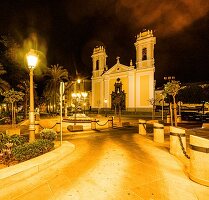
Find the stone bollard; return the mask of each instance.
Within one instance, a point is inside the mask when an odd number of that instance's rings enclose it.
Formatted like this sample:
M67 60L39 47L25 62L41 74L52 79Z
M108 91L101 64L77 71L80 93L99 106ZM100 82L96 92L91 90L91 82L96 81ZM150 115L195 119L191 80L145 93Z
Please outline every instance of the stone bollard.
M171 116L169 115L167 115L166 123L167 121L167 123L171 123Z
M202 126L202 128L209 128L209 123L203 123Z
M139 134L144 135L146 135L146 121L141 119L139 119Z
M35 134L39 133L39 121L35 121Z
M56 132L59 133L61 132L60 125L61 127L60 122L57 122L56 125Z
M192 135L190 135L190 168L189 177L194 181L200 184L207 186L209 186L209 145L209 141L208 139Z
M160 143L164 143L164 125L159 123L154 123L154 141Z
M170 129L170 153L173 155L181 157L185 156L182 149L183 147L186 151L186 138L185 131L184 129L171 126ZM181 137L182 144L181 144L179 136Z
M113 117L112 116L108 118L108 128L113 128Z
M96 130L96 124L97 120L95 119L91 121L91 128L92 130Z

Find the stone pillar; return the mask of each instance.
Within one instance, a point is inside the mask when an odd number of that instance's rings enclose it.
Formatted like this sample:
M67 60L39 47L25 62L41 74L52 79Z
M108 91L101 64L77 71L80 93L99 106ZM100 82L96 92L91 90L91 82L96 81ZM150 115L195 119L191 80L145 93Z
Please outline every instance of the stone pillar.
M96 124L97 120L95 119L91 121L91 128L92 130L96 130Z
M113 128L113 117L109 117L108 120L108 128Z
M185 131L184 129L171 126L170 129L170 153L173 155L181 157L185 156L183 152L182 147L183 145L183 147L186 151L186 138ZM181 145L180 141L179 136L181 137L182 145L181 147Z
M35 121L35 134L39 133L39 121Z
M164 143L164 125L159 123L154 123L154 141L160 143Z
M199 136L190 135L190 167L189 178L198 183L209 187L209 140L205 138L197 137Z
M139 119L139 134L144 135L146 135L146 121L141 119Z

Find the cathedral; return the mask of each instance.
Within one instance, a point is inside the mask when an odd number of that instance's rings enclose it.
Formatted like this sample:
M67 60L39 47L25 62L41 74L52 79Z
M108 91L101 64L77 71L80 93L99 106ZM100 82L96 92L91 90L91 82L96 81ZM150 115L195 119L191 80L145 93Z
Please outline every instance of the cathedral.
M133 65L131 60L129 66L124 65L120 63L119 57L118 56L116 64L108 69L106 63L107 56L105 48L102 46L94 48L92 56L93 67L92 76L92 88L91 105L92 109L113 109L114 97L114 92L123 92L123 110L132 112L141 111L148 112L152 110L153 105L151 103L154 97L154 74L155 70L154 61L154 46L156 43L156 39L153 35L152 29L147 31L141 32L137 35L136 42L134 43L136 50L136 66Z

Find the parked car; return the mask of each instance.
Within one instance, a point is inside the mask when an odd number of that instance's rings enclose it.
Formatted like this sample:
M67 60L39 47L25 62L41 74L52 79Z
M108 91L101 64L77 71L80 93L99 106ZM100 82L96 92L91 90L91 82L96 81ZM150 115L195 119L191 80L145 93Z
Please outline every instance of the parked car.
M196 120L194 121L200 121L204 122L209 121L209 113L204 114L200 113L196 114L198 115L195 115L194 119Z
M190 121L194 121L198 120L199 114L198 116L199 113L198 112L190 111L183 111L182 110L181 115L182 120Z

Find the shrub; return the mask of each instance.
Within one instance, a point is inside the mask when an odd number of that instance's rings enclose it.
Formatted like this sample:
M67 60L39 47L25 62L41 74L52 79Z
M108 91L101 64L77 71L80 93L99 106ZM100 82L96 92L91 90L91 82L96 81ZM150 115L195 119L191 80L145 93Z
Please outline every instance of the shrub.
M47 152L48 152L54 148L54 143L52 141L45 139L39 139L32 143L27 143L16 147L12 149L12 155L14 156L15 160L20 161L20 162L25 161L43 154Z
M11 164L9 163L13 161L13 156L11 152L13 145L13 143L6 143L4 148L1 150L0 155L0 161L5 165L9 166Z
M48 129L47 128L43 129L40 133L40 138L43 139L48 139L46 140L54 141L56 139L57 135L56 131L52 130L54 129Z
M10 135L4 133L0 133L0 151L4 148L6 148L6 144L8 143L12 143L14 148L15 146L16 148L16 146L24 144L26 142L26 138L22 136L15 134L10 136Z

